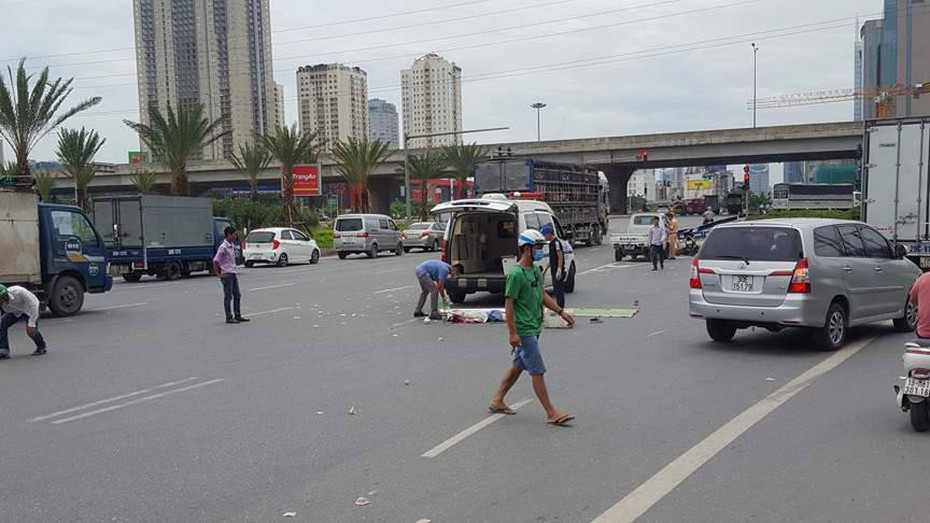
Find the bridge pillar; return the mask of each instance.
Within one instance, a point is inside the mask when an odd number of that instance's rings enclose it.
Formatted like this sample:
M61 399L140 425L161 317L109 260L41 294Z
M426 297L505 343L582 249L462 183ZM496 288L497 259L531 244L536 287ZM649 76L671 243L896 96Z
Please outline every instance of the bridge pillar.
M636 168L631 166L615 165L601 167L608 179L609 185L609 198L611 209L611 213L618 214L625 214L631 211L628 207L627 186Z
M371 213L390 214L390 206L403 183L403 180L383 179L370 179L369 184Z

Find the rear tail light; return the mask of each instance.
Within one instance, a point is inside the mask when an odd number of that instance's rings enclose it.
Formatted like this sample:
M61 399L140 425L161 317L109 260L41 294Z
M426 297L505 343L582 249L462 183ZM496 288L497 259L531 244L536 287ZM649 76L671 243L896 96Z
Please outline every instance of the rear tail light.
M243 242L242 247L243 250L246 250L247 248L247 242Z
M358 232L356 236L360 238L367 238L369 235L369 233L367 232Z
M427 231L425 231L421 233L421 237L424 238L425 238L429 236L429 232Z
M919 368L915 368L910 371L910 377L916 378L923 379L930 377L930 369Z
M273 240L272 245L272 250L277 250L280 246L280 242L277 240Z
M691 264L690 273L690 289L702 289L702 284L700 278L700 272L699 263L696 257Z
M809 274L808 262L806 258L802 258L797 264L793 273L788 289L788 293L811 293L811 286Z

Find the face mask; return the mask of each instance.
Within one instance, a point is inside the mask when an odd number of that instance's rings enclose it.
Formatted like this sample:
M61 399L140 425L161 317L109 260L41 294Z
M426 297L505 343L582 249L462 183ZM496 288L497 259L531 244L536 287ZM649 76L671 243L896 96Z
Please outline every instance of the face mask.
M546 257L541 249L537 250L534 250L534 260L537 261L541 261Z

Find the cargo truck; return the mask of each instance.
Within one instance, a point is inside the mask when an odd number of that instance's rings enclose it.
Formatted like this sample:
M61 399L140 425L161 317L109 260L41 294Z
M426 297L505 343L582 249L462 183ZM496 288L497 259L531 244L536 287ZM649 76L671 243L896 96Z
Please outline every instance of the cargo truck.
M76 207L39 203L37 195L23 192L0 192L0 284L24 286L38 296L43 308L48 307L55 316L72 316L83 308L85 293L102 293L111 290L113 281L108 272L108 254L102 238L84 212Z
M886 119L866 122L863 143L862 174L862 220L882 232L897 247L901 246L905 249L907 256L924 269L930 268L930 166L930 118L905 118L901 119Z
M226 218L213 218L212 199L150 195L95 198L93 220L101 231L110 255L112 269L129 282L137 282L146 275L172 280L189 276L194 272L212 270L212 260L218 246L223 240L223 229L231 223Z
M581 166L531 160L503 160L480 163L475 172L475 191L480 196L491 194L502 194L511 199L536 200L548 203L572 242L584 242L590 245L600 245L608 228L607 208L603 196L605 186L599 172Z

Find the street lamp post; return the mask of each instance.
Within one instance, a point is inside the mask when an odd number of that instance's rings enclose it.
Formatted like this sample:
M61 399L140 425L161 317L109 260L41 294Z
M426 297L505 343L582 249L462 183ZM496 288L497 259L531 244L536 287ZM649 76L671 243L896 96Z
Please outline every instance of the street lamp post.
M753 103L753 128L757 128L757 54L760 48L754 43L750 43L753 51Z
M537 142L541 142L541 110L547 107L547 104L540 102L536 102L531 105L530 108L536 109L537 113Z
M471 130L446 132L438 133L430 133L426 134L410 135L405 131L403 135L404 153L404 172L405 194L406 216L408 223L412 214L411 195L411 182L409 172L409 142L411 139L461 135L466 134L495 131L508 130L510 127L499 127L495 128L479 129Z

